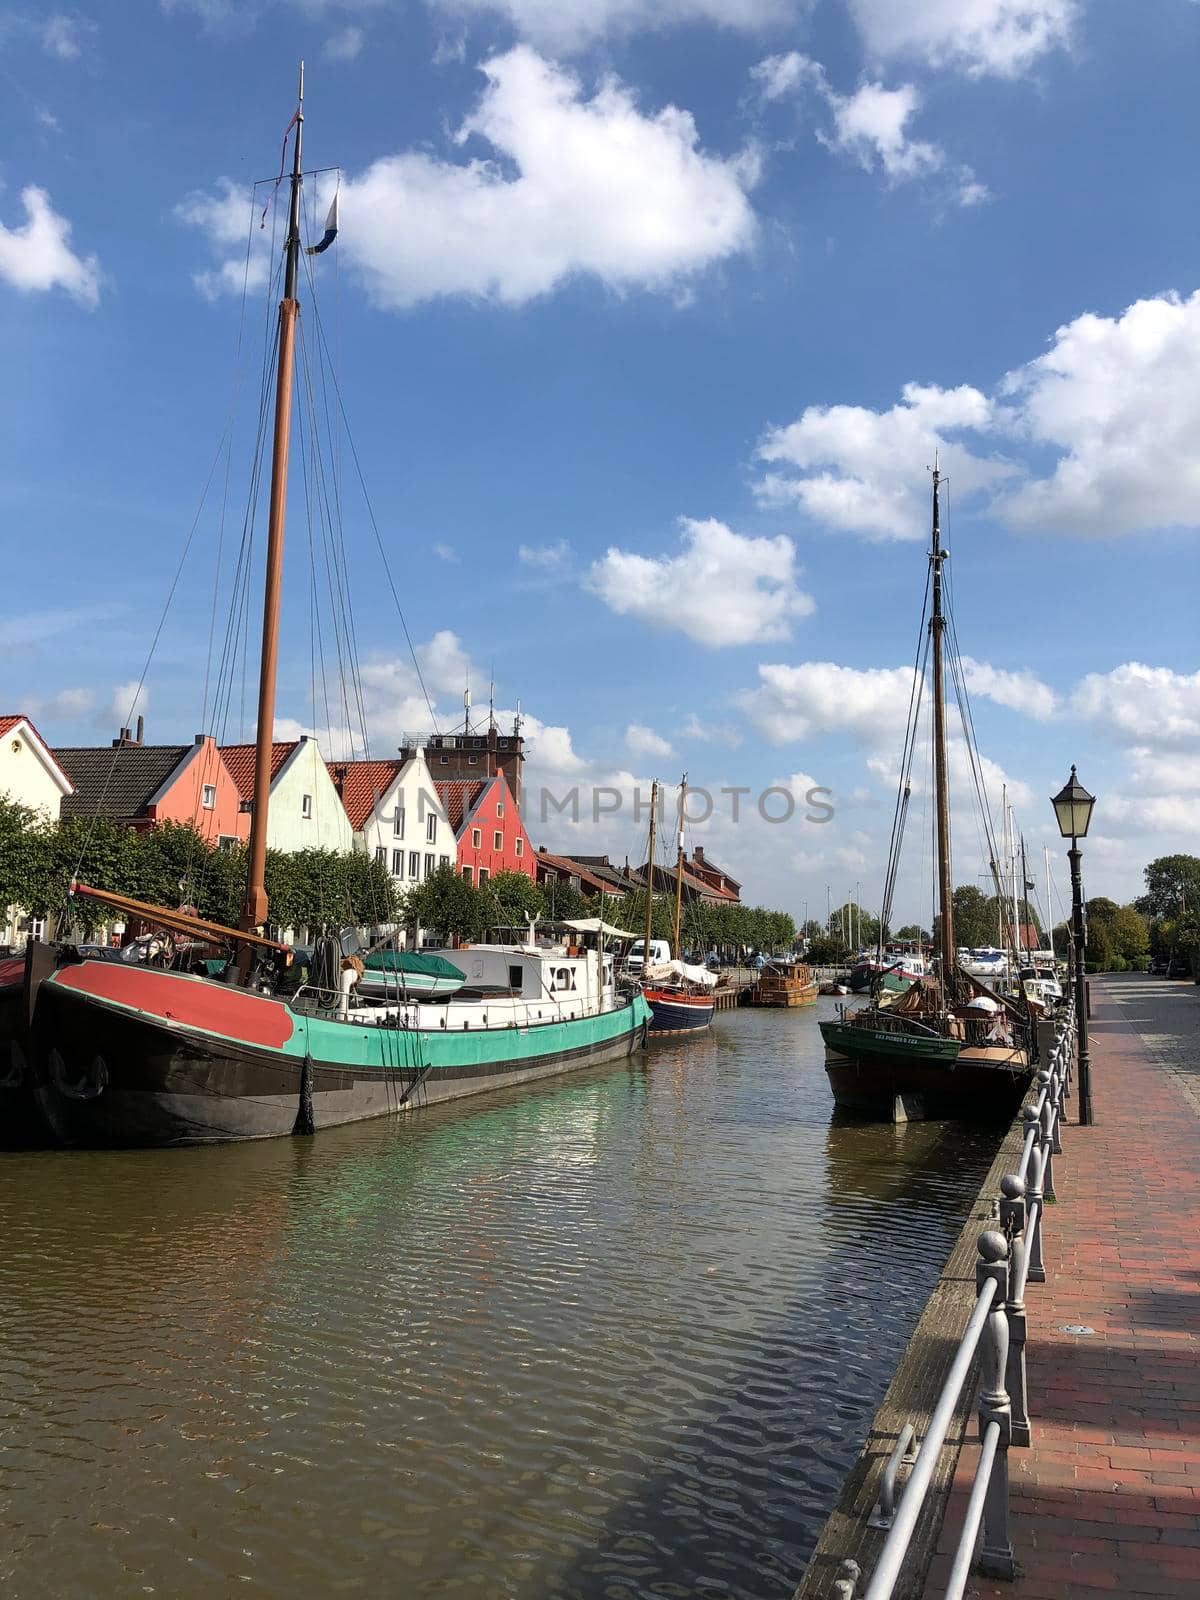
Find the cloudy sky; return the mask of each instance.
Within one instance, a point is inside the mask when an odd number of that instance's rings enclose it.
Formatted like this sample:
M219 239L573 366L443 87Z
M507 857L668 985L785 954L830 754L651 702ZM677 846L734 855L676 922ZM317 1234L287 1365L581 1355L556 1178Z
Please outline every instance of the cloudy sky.
M1100 800L1088 853L1089 890L1129 898L1151 856L1196 846L1200 783L1197 526L1200 510L1200 322L1194 158L1200 6L1188 0L305 0L132 0L74 8L0 3L0 332L6 357L0 435L6 710L29 710L52 742L100 741L124 718L186 545L185 560L143 694L150 739L189 738L202 724L214 584L225 606L243 518L272 263L269 230L252 225L251 185L276 170L300 55L307 59L306 166L340 171L309 183L311 233L330 184L340 181L341 238L314 268L320 309L373 511L440 726L453 726L464 682L529 716L530 830L538 844L638 852L631 809L590 827L591 790L689 775L717 801L698 839L763 902L816 913L855 885L877 905L924 583L929 465L940 452L960 641L993 803L1007 780L1034 860L1054 830L1047 800L1074 762ZM377 753L429 715L343 440L344 516L366 716ZM338 719L312 703L308 539L300 469L293 476L280 727L324 727ZM927 801L916 795L899 915L929 917ZM957 811L955 879L977 882L986 860L967 805ZM754 800L769 785L798 797L790 823L764 822ZM539 814L538 792L576 786L582 818ZM250 730L240 680L220 713L229 738ZM832 790L833 822L804 821L811 787Z

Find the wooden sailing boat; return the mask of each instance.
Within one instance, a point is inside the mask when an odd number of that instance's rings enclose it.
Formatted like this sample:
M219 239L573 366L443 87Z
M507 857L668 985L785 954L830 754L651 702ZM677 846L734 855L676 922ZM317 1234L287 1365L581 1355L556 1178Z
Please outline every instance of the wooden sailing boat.
M53 1134L64 1143L171 1144L302 1133L629 1055L643 1042L650 1011L636 987L620 988L603 948L573 952L524 944L449 952L464 981L449 997L409 997L398 980L390 996L362 1003L353 992L355 978L336 939L319 940L308 986L287 997L277 990L291 952L265 935L269 911L265 874L281 587L301 238L303 67L296 113L283 289L277 320L274 424L252 815L246 893L237 931L178 912L76 888L159 925L236 951L222 980L34 947L26 964L24 991L34 1096Z
M763 967L750 991L749 1002L753 1007L797 1008L816 1004L820 984L807 964L795 957L780 957L771 960Z
M947 553L941 546L939 506L940 474L935 462L932 478L931 612L928 633L932 681L939 949L940 959L937 979L917 979L897 1002L884 1006L877 1001L838 1020L820 1022L826 1050L826 1069L837 1106L873 1117L894 1120L925 1116L987 1117L1013 1114L1030 1082L1034 1052L1032 1023L1026 1005L991 993L984 984L958 969L954 939L946 733L944 564ZM884 897L884 921L889 911L909 793L908 780L919 696L914 693L914 710L906 738L904 767Z
M714 991L716 978L705 969L683 963L681 943L682 897L684 865L684 808L687 790L687 776L685 772L680 788L676 857L672 954L673 960L670 970L660 982L651 978L644 988L645 997L651 1009L650 1035L656 1037L676 1036L702 1031L711 1025L715 1009ZM649 951L654 870L654 808L652 804L645 944L642 949Z

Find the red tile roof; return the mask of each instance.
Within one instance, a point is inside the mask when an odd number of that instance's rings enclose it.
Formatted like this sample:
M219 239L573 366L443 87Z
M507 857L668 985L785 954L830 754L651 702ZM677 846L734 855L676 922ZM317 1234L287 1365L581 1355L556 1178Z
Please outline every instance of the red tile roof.
M466 818L478 802L487 786L497 779L483 779L435 780L434 787L446 811L450 826L457 837L463 826Z
M50 749L27 714L0 714L0 738L21 724L25 724L50 758L69 793L74 787L71 779L54 757Z
M0 715L0 737L7 733L19 723L27 720L23 714L13 714L9 715Z
M340 796L353 832L361 832L382 797L390 788L406 763L400 759L375 761L330 761L326 763L330 776Z
M243 800L253 800L254 770L256 747L253 743L220 747L220 753L231 778ZM284 763L297 746L298 741L274 743L271 748L272 753L270 778L272 783Z
M619 892L615 890L613 884L598 876L577 860L553 854L543 847L539 847L536 853L538 866L544 863L548 868L553 869L556 876L566 873L579 879L581 886L590 887L597 892L609 895Z

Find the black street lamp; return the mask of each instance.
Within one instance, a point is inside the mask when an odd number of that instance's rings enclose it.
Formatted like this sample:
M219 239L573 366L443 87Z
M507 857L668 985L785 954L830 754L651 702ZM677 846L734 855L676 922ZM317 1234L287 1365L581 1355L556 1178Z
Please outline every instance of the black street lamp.
M1082 1126L1093 1124L1087 1020L1087 998L1084 955L1085 934L1078 839L1086 836L1095 800L1080 784L1073 764L1069 781L1052 801L1061 835L1072 840L1069 855L1072 891L1072 930L1075 949L1075 996L1078 1056L1079 1122Z

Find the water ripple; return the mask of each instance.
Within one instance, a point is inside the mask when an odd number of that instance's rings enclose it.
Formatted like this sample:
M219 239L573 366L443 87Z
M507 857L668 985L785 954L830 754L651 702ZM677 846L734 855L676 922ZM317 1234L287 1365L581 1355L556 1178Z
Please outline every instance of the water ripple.
M894 1130L834 1122L813 1017L739 1013L720 1018L712 1036L621 1065L428 1113L406 1125L373 1124L300 1141L193 1151L0 1155L0 1582L13 1600L143 1594L511 1596L526 1600L771 1600L788 1595L988 1162L994 1139L930 1125Z

